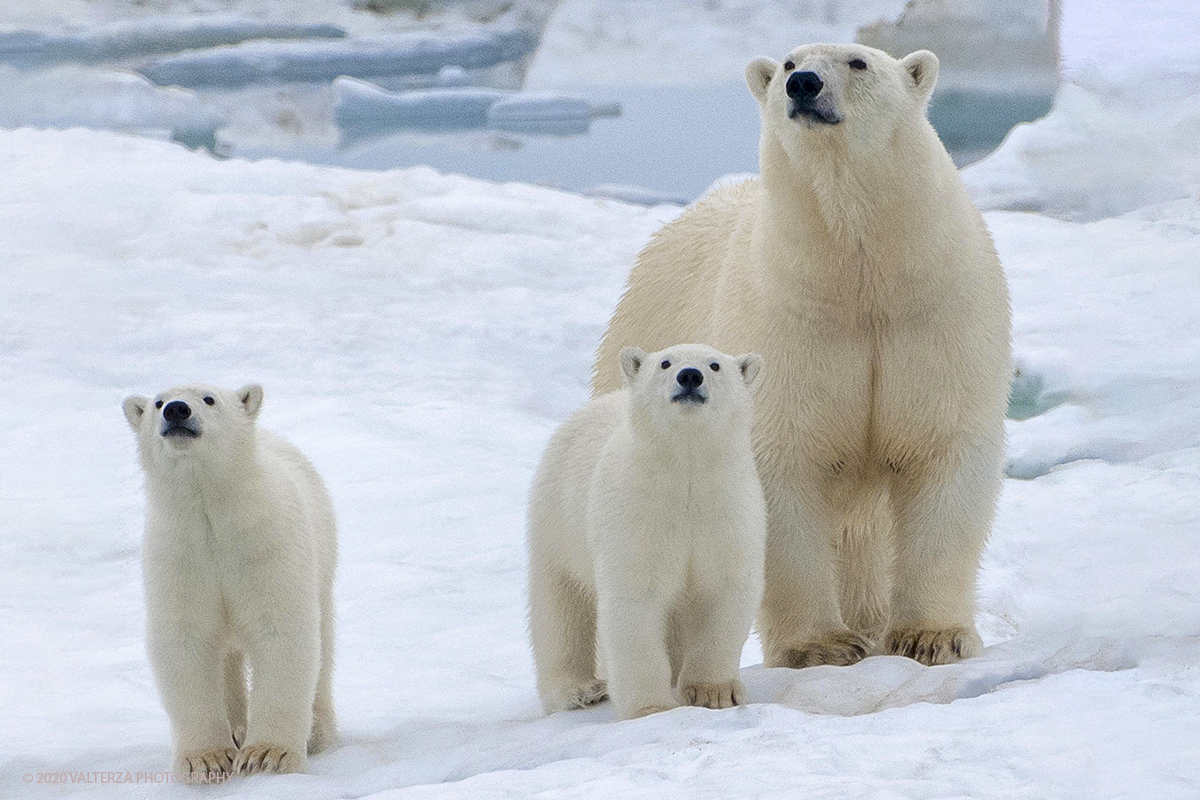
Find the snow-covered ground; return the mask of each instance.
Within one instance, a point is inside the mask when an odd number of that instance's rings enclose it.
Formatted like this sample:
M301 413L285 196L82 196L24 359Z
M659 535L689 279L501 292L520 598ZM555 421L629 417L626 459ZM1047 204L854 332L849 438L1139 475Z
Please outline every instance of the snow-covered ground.
M1189 87L1200 84L1200 9L1159 0L1116 6L1068 1L1063 31L1068 87L1049 118L1014 131L1000 152L965 173L976 197L994 209L1019 188L1022 205L1055 213L987 212L1012 288L1019 420L1010 421L1009 475L980 577L978 620L988 648L980 659L931 669L897 658L871 658L851 668L764 670L753 638L742 656L752 704L725 712L687 709L616 723L609 707L543 717L537 703L524 623L523 497L542 446L556 425L586 398L591 355L637 250L678 208L644 208L517 184L493 185L423 169L373 173L268 161L221 161L160 141L90 131L0 131L0 537L0 797L339 797L797 797L1194 798L1200 790L1200 324L1200 221ZM139 554L142 501L133 438L118 408L122 397L192 380L266 385L262 424L293 439L324 473L340 516L342 561L338 579L340 745L311 761L311 774L240 779L212 788L98 782L169 768L169 731L144 656ZM1130 177L1148 189L1131 196Z
M1006 212L988 215L1014 288L1017 354L1062 396L1048 413L1012 425L1013 454L1034 480L1008 481L981 578L980 622L990 649L982 659L932 670L890 657L846 669L763 671L753 640L744 657L753 705L723 713L688 709L616 724L609 708L542 718L537 705L524 628L522 514L527 482L546 436L585 396L590 356L636 250L675 209L649 210L523 186L484 184L423 170L371 174L280 163L220 162L161 143L98 132L0 132L0 154L10 174L0 193L6 303L0 311L0 594L7 654L2 666L0 794L130 796L124 785L26 787L23 773L154 770L169 763L168 732L143 652L138 552L141 503L133 443L119 410L121 397L197 378L232 385L259 379L269 390L263 423L300 443L325 474L340 513L343 558L339 577L341 746L312 761L312 775L234 781L211 794L276 797L364 796L421 784L418 795L726 796L795 791L806 796L1189 796L1200 756L1200 592L1195 531L1200 518L1200 327L1189 301L1200 288L1200 209L1189 199L1086 225ZM134 796L189 791L142 786Z

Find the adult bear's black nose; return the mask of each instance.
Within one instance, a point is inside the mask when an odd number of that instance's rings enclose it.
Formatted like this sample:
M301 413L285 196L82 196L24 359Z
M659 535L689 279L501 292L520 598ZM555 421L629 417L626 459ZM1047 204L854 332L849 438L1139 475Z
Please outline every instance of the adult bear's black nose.
M823 88L823 82L815 72L809 71L797 71L789 75L785 86L787 95L794 100L803 101L808 101L817 97Z
M702 373L697 368L686 368L678 372L676 379L679 385L686 389L693 389L701 385L704 379Z
M162 415L164 419L169 422L181 422L189 418L191 414L190 408L185 402L176 400L168 403L162 408Z

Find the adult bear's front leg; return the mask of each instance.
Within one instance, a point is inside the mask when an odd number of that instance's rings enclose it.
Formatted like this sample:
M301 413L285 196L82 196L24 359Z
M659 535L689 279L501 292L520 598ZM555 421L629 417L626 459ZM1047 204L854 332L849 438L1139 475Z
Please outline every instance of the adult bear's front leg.
M972 441L958 447L940 463L901 465L891 487L895 519L896 554L891 626L884 645L888 653L910 657L927 665L944 664L980 654L983 645L975 627L975 595L978 566L992 523L1002 479L1000 464L1004 438L999 435Z
M768 532L764 598L759 614L758 630L763 644L765 666L796 668L823 665L851 665L865 657L871 649L871 641L847 627L842 618L838 596L838 580L833 538L839 522L826 500L814 486L802 496L790 487L767 486Z

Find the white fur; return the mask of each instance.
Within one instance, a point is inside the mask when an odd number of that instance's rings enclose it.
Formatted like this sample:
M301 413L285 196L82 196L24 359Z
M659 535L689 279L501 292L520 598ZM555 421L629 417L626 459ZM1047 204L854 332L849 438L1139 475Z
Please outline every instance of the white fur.
M758 58L747 67L746 79L762 110L761 178L715 191L660 231L641 254L598 354L593 389L599 395L616 387L615 353L630 342L656 347L678 340L708 340L721 349L760 351L772 367L756 400L756 452L770 512L766 588L758 625L768 667L852 663L877 647L933 664L977 653L982 647L974 625L976 575L1001 483L1005 412L1010 372L1010 314L1006 282L990 237L924 111L937 76L937 57L923 50L900 60L860 45L810 45L788 54L795 71L815 71L825 84L814 105L833 125L793 115L785 87L789 72L771 59ZM862 59L865 69L850 68L852 59Z
M765 505L751 447L752 395L760 374L761 359L756 355L730 356L701 345L679 345L651 355L628 347L620 355L625 388L594 399L566 422L549 443L531 491L529 522L531 632L541 699L547 713L603 700L607 687L597 676L597 637L608 680L607 689L621 718L639 716L685 703L719 709L744 702L744 690L738 679L739 659L761 597L766 524ZM681 389L676 377L685 367L701 370L706 403L689 405L671 399Z
M297 449L255 426L263 395L261 387L248 385L235 393L197 384L170 389L153 400L134 396L124 402L124 412L137 437L147 496L144 554L148 653L173 732L177 772L293 772L305 770L307 754L326 748L337 732L331 690L334 646L333 579L336 563L336 527L330 500L319 475ZM177 399L188 405L198 437L164 436L164 408ZM247 700L247 666L253 678Z

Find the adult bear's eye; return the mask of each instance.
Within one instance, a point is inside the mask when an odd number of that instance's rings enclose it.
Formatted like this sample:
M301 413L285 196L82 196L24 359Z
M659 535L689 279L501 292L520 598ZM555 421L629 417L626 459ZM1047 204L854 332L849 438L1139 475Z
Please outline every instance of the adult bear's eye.
M671 366L671 362L668 360L663 360L660 365L663 370L667 369Z
M864 70L868 67L864 60L856 58L849 61L848 64L852 69L857 70Z
M211 406L215 404L214 398L210 396L206 396L202 399L207 405Z
M788 72L794 71L795 66L794 62L790 60L784 62L783 69Z
M715 372L720 370L720 366L718 362L712 362L710 365L710 369Z
M155 404L156 409L161 409L163 405L163 401L162 400L158 400Z

